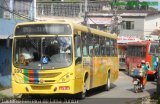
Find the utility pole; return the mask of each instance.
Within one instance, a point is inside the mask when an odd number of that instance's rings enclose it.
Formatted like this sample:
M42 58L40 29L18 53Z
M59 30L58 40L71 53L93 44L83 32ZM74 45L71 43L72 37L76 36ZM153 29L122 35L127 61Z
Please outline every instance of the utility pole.
M88 5L88 0L85 0L85 7L84 16L84 20L82 24L87 25L87 17L88 11L87 13Z
M119 19L117 15L117 7L114 7L113 11L114 10L112 19L111 32L112 33L116 33L117 35L119 31L118 28L118 19ZM116 1L115 2L116 4Z
M3 18L3 9L0 9L0 18ZM4 2L3 0L0 0L0 6L3 6Z
M13 11L14 5L14 0L10 0L9 7L10 10ZM10 18L13 18L14 16L14 14L12 13L10 13Z
M36 0L33 0L33 18L35 22L36 18L36 13L37 15L36 10Z

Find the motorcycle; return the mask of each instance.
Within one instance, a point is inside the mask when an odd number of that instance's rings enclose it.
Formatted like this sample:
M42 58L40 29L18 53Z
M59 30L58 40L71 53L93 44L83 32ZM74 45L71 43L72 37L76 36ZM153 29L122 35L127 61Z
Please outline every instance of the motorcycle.
M133 71L132 69L132 75L131 75L133 78L134 91L135 93L142 92L143 92L144 86L143 88L142 80L143 82L144 72L143 71L139 69L138 71L138 69L134 69Z
M142 92L143 92L143 86L140 80L140 78L133 78L134 91L135 93Z

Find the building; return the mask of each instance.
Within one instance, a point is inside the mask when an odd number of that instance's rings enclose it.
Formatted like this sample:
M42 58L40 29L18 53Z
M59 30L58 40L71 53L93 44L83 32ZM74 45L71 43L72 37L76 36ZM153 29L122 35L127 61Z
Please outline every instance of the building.
M150 35L154 29L156 29L160 28L160 13L156 11L146 11L128 10L121 10L117 11L103 11L99 13L92 13L88 14L88 23L91 27L95 28L99 28L101 30L105 30L103 31L110 30L111 30L113 22L115 21L113 17L115 14L115 12L118 17L121 17L118 24L117 23L119 32L118 36L134 37L144 39L142 38L146 35Z
M10 36L10 40L11 39L15 25L20 22L29 21L30 21L34 20L35 16L35 1L33 0L0 0L0 85L5 87L7 86L11 86L11 47L9 48L5 47L7 46L7 40Z

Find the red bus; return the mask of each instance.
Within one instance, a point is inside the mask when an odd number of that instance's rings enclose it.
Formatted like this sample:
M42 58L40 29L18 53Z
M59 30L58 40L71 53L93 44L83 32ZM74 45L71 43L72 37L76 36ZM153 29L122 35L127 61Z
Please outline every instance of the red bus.
M157 63L156 56L149 54L149 49L151 42L152 41L139 41L137 42L131 42L127 43L127 47L126 62L126 69L129 75L131 74L131 70L136 67L139 62L140 64L142 60L145 60L146 63L149 68L147 72L149 78L150 77L155 78L154 73L155 75L156 66L155 68L155 63Z

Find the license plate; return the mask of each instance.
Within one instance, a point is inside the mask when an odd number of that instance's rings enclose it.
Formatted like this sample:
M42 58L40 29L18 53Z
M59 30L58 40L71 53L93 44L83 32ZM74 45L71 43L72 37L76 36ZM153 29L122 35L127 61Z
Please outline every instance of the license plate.
M135 81L132 83L137 84L138 84L138 81Z
M60 85L59 90L70 90L70 87L68 86L61 86Z

